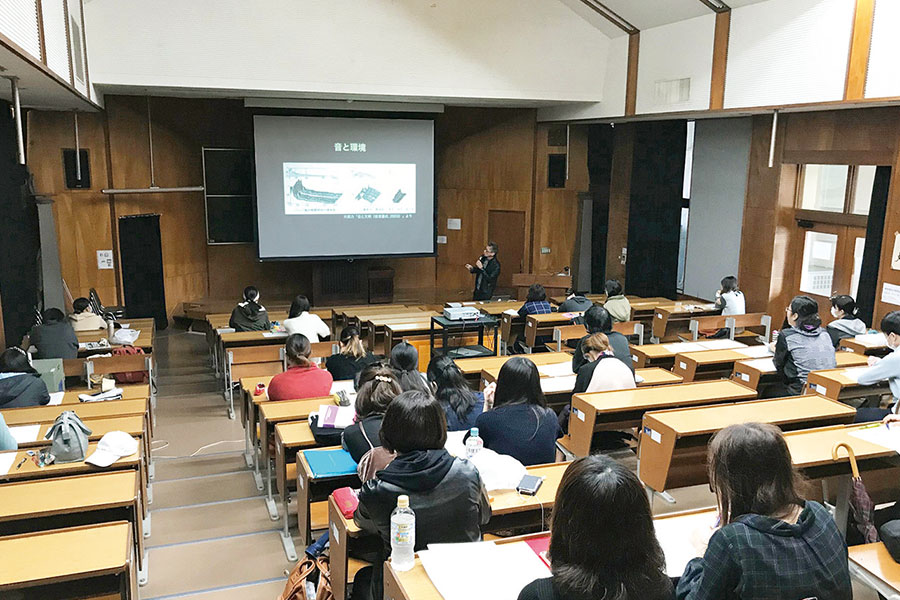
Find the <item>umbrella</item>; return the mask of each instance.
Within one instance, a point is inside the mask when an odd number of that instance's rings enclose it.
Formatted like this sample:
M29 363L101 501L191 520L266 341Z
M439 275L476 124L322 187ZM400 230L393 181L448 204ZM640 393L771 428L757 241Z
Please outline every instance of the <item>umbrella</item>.
M851 487L849 499L849 516L852 524L862 536L864 543L873 543L877 541L878 537L877 531L874 525L874 503L868 493L861 479L856 460L855 454L848 443L837 443L832 450L832 458L837 462L839 449L843 447L847 451L851 469Z

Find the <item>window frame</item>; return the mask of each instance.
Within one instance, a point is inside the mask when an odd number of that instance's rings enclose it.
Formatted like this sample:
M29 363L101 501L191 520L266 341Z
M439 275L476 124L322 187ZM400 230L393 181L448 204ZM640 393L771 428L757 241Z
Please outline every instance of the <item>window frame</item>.
M808 221L865 228L868 221L868 214L857 214L852 212L853 199L858 176L858 168L865 165L849 165L825 163L804 163L799 165L799 170L794 198L795 220L800 221ZM802 208L803 191L805 186L806 168L810 164L848 167L847 179L844 192L844 199L842 212L808 209Z

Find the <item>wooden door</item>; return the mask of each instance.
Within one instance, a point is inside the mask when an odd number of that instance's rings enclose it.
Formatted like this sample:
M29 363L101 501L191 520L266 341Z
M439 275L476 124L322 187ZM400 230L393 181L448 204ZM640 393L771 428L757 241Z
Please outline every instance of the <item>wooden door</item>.
M861 227L820 223L814 223L812 227L796 230L800 237L794 264L798 266L795 272L795 289L801 294L806 294L818 301L823 320L828 320L827 316L830 309L830 296L837 294L848 294L856 298L865 243L866 229Z
M501 270L495 295L515 293L512 283L512 275L524 272L526 251L525 211L489 210L488 221L488 240L497 243L498 247L497 257L501 265Z

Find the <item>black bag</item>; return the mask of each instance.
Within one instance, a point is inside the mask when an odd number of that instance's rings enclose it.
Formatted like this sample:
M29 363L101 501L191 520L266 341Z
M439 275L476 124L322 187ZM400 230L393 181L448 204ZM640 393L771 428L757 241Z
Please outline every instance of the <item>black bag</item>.
M889 521L883 524L879 529L880 538L894 561L900 563L900 519Z
M319 427L317 423L317 415L311 415L309 421L311 431L317 444L321 446L340 446L342 441L342 436L344 429L340 428L333 428Z

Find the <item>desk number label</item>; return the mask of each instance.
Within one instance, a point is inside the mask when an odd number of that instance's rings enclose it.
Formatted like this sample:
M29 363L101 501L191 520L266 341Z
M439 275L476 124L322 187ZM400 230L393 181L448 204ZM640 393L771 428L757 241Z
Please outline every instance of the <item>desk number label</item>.
M644 434L649 436L651 440L657 443L661 443L661 434L658 432L648 427L644 427Z
M632 355L632 357L631 357L633 362L638 362L638 357L636 355Z
M572 410L579 420L583 422L585 421L585 413L579 409L577 408L573 408Z
M749 374L745 373L739 373L741 380L749 382L750 378Z
M298 487L301 489L305 489L304 480L302 477L298 477Z
M685 362L679 362L680 369L685 370L687 369L687 366Z
M339 538L337 526L334 522L331 528L332 529L331 538L333 542L337 542Z

